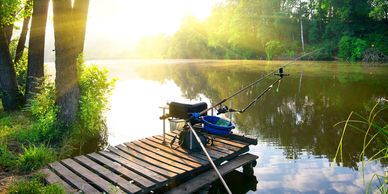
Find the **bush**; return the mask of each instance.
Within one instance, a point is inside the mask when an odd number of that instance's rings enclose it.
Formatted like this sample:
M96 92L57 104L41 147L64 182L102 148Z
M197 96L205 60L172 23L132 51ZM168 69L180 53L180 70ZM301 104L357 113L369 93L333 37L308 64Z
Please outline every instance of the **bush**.
M24 172L31 172L40 168L46 165L51 162L55 161L56 157L54 150L53 150L45 145L42 144L38 146L33 145L27 147L23 147L23 153L19 155L19 159L17 164L19 171Z
M40 89L39 93L35 95L34 99L28 102L27 108L31 113L35 121L29 129L18 132L17 139L22 143L31 143L33 144L46 142L45 143L55 142L60 138L59 131L56 127L57 121L57 108L55 104L55 91L54 84L49 82L47 78L45 78Z
M278 41L272 40L268 42L267 42L265 46L265 50L267 58L267 60L272 60L274 56L281 53L283 48L283 45Z
M83 153L82 148L85 143L96 142L101 142L104 144L105 140L106 128L104 114L103 114L108 108L108 99L114 87L115 80L109 81L108 78L108 70L104 69L100 70L96 65L86 67L81 57L78 62L79 63L80 81L80 96L79 123L75 127L73 132L74 142L80 149L80 153ZM94 151L92 149L86 152ZM99 145L93 146L95 147Z
M368 47L368 45L366 41L361 39L348 36L344 36L342 37L341 38L338 46L339 50L338 53L338 57L342 58L342 59L354 61L362 59L363 54L364 52Z
M19 193L28 194L62 194L66 193L64 189L60 185L56 184L46 185L42 184L42 181L35 177L30 180L26 180L15 183L17 184L12 185L8 191L9 194L15 194Z

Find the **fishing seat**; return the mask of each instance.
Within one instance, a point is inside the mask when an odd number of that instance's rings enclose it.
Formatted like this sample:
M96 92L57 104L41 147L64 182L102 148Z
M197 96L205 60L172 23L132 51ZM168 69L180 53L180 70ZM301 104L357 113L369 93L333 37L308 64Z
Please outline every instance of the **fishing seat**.
M207 105L205 102L201 102L193 104L188 104L176 102L170 102L168 106L169 106L169 111L168 116L171 117L179 119L189 119L191 115L191 113L199 113L202 111L207 109ZM206 114L207 113L203 114L206 115Z

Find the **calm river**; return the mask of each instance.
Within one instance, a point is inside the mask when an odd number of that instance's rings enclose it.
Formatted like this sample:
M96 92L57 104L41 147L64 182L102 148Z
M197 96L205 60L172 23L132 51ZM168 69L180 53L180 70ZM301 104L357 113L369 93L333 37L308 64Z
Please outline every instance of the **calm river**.
M352 110L365 116L368 110L379 100L388 97L388 66L373 67L356 64L333 62L297 62L284 70L291 75L282 80L280 85L276 87L259 100L253 108L242 114L235 114L233 118L236 124L236 130L258 137L258 146L250 146L250 152L260 157L255 168L255 177L243 179L239 172L233 172L226 177L228 183L234 193L363 193L373 174L386 175L387 162L375 161L367 164L363 176L361 163L357 163L362 147L364 134L350 130L344 136L343 163L332 163L342 132L343 124L333 125L346 119ZM207 61L173 60L169 61L153 60L143 61L129 60L91 61L108 68L112 77L118 78L111 100L111 108L107 114L108 134L108 143L113 145L162 133L162 123L159 119L162 113L160 107L171 101L204 101L210 104L216 102L278 67L286 62L246 61ZM277 77L273 76L233 99L233 108L243 108L273 81ZM215 183L212 191L223 190ZM368 151L365 158L371 157Z

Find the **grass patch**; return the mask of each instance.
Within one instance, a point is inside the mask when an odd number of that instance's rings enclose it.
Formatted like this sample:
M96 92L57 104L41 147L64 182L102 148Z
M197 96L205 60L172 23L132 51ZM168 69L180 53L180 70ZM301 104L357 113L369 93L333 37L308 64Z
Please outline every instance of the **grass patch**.
M66 193L62 186L55 184L48 185L44 185L42 182L42 178L44 178L40 175L37 175L29 179L17 182L10 187L8 191L9 194L21 194L19 193L28 194L62 194Z
M53 149L50 148L43 144L37 146L34 145L26 147L23 147L23 153L19 155L19 158L17 164L19 172L20 171L24 173L28 173L41 168L51 162L55 161L56 158L56 154Z

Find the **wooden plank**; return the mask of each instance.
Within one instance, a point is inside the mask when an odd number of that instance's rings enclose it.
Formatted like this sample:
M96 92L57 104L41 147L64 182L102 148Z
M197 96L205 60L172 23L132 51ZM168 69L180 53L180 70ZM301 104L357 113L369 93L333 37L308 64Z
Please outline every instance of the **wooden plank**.
M177 175L177 174L157 167L137 159L117 149L117 148L110 147L108 148L110 152L100 152L101 154L126 166L150 178L159 182L162 182L167 180L164 176L169 177L173 177Z
M98 187L106 192L111 193L126 193L119 188L118 188L114 185L95 174L89 170L82 166L78 163L72 159L66 159L61 161L62 163L76 172L81 176L88 180Z
M176 150L173 149L166 145L155 143L155 142L148 139L142 139L141 142L159 149L174 155L180 157L187 158L185 159L190 160L197 163L204 165L208 164L208 162L199 158L197 158L189 154L185 154Z
M160 146L156 148L148 145L140 141L133 141L135 142L131 142L131 144L133 144L159 155L170 159L176 162L178 162L187 166L195 168L199 167L203 166L202 165L196 162L186 159L186 157L178 157L175 155L171 154L168 152L164 150L159 148L164 146ZM126 145L129 144L128 142Z
M98 174L116 185L117 185L127 193L135 193L140 191L142 189L128 181L109 170L96 163L85 156L79 156L74 159L81 163L82 163L90 169L92 169Z
M127 150L132 152L133 151L141 152L143 154L154 159L167 164L173 167L184 170L185 171L190 171L194 169L195 168L188 166L190 165L185 165L175 161L169 158L162 156L159 155L145 149L134 144L128 143L127 145L126 143L127 149ZM125 147L124 145L123 147Z
M218 179L218 177L214 169L212 169L195 177L186 182L167 192L166 194L171 194L190 193L194 192ZM224 175L241 166L243 166L252 162L258 158L257 156L250 154L245 154L223 165L218 167L218 169L221 175Z
M232 140L237 140L241 142L247 143L253 145L257 145L257 141L258 142L256 137L248 135L240 134L232 133L234 134L230 134L229 137Z
M214 156L216 158L220 158L224 157L228 155L227 153L224 153L220 151L215 148L213 147L215 146L206 146L206 150L207 150L210 156ZM173 136L173 135L170 134L166 134L166 138L168 135L172 140ZM195 139L194 140L195 142Z
M40 170L39 169L39 173L41 173L45 175L45 181L49 184L58 184L62 186L66 191L68 193L75 193L79 190L71 186L52 171L47 168L45 168Z
M207 156L202 153L189 152L181 147L179 145L176 140L173 145L175 150L176 150L185 154L187 154L197 158L201 159L205 161L207 161ZM161 143L163 141L163 137L159 135L160 136L154 136L151 138L146 138L149 140L153 141L157 143ZM167 139L169 143L170 142L172 141L166 137L166 141ZM217 158L215 158L211 156L211 157L213 160Z
M145 178L126 168L118 163L108 159L101 155L96 153L92 153L92 154L87 155L97 161L101 162L112 170L116 172L121 174L121 176L125 177L134 181L145 187L150 187L156 184L152 181Z
M213 145L218 147L222 147L227 149L231 151L237 151L241 149L242 148L234 146L227 144L223 143L219 141L215 141L217 140L213 141Z
M80 190L86 193L100 193L99 191L84 180L74 173L58 162L55 162L48 165L58 173L58 174Z
M185 172L185 170L176 167L175 168L173 164L169 164L164 162L162 162L164 158L159 157L157 161L155 158L152 157L158 157L153 155L152 156L148 156L149 153L139 148L135 151L134 149L130 149L127 147L123 145L118 145L115 147L119 149L122 151L143 161L143 162L147 162L154 165L164 169L175 173L180 174ZM144 152L148 154L146 155L141 153Z

